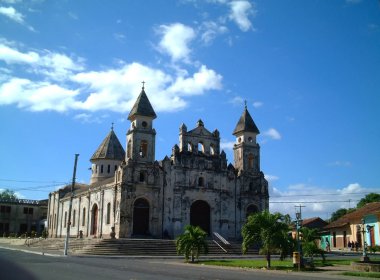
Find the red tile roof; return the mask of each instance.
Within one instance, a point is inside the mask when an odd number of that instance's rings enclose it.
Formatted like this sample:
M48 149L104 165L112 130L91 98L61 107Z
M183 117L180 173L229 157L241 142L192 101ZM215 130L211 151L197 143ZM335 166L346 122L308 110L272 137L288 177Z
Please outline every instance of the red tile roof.
M364 216L371 214L375 214L380 213L380 202L371 202L373 203L369 203L362 207L354 211L343 216L337 220L333 222L332 222L325 227L324 226L325 229L336 228L342 227L355 221L361 220Z

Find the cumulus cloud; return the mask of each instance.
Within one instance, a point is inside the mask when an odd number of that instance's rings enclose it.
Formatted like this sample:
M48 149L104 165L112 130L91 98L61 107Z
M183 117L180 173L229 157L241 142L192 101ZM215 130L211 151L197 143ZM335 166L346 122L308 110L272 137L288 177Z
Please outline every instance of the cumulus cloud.
M5 44L0 42L0 59L10 65L15 64L19 64L28 67L27 71L42 74L53 79L60 80L64 79L71 75L73 72L83 70L83 59L79 58L74 61L74 60L66 55L58 53L45 50L40 52L32 51L24 52L20 51L16 48Z
M204 91L213 89L214 90L221 89L222 85L221 80L222 82L222 76L211 69L208 69L204 64L199 68L198 72L194 73L192 77L183 77L181 76L177 77L173 84L168 88L168 92L172 93L176 93L179 95L194 95L203 94Z
M76 90L69 90L55 84L52 84L48 82L34 82L27 79L13 78L0 86L0 105L5 105L16 104L20 108L25 108L34 111L44 111L49 110L63 112L69 109L74 108L76 103L75 96L80 93Z
M146 79L149 92L149 97L156 111L174 111L182 109L187 105L186 99L194 95L201 95L211 90L217 90L222 88L222 76L215 71L203 65L191 72L184 69L179 69L173 74L161 69L148 66L135 62L130 63L120 62L118 66L101 71L86 71L83 58L73 58L66 55L46 50L21 51L12 43L0 39L0 60L15 67L15 71L11 68L7 71L1 71L0 84L0 105L13 105L32 111L54 110L60 112L71 110L80 110L90 112L109 110L117 112L125 112L129 111L141 90L141 81ZM17 77L16 72L20 74L31 73L35 74L35 79ZM83 121L90 120L89 115L79 115L75 118Z
M169 25L160 25L158 29L157 28L157 33L162 36L162 37L159 43L159 49L160 51L169 55L173 61L184 60L182 61L189 62L189 55L191 51L189 45L196 35L194 29L181 23L174 23Z
M252 30L252 24L249 18L250 16L255 14L255 11L253 6L249 1L243 0L239 0L235 1L231 1L229 4L230 6L230 10L229 19L235 22L241 30L245 32L250 30L251 28Z
M271 128L269 129L262 134L268 137L271 139L276 140L280 140L282 137L280 133L274 128Z
M0 14L1 14L16 22L20 24L24 24L24 16L20 13L16 11L13 7L0 7Z

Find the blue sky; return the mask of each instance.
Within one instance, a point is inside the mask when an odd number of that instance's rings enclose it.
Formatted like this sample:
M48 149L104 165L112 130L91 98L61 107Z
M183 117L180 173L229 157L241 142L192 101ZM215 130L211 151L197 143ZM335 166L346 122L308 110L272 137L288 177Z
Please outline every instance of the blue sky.
M157 133L156 159L161 161L178 141L179 127L183 121L189 129L194 128L198 119L202 119L207 129L220 131L222 147L232 163L233 130L244 108L244 100L261 133L258 139L261 146L261 167L270 183L270 210L294 215L294 206L302 203L305 217L319 216L327 219L337 208L353 206L369 192L379 192L380 150L380 5L378 1L343 0L325 1L245 1L212 0L144 1L86 1L0 0L0 155L0 189L11 188L24 198L45 199L51 191L71 180L75 153L79 153L77 181L88 183L90 176L90 157L114 124L114 129L124 147L128 125L128 113L141 89L141 81L146 81L145 89L158 116L154 123Z

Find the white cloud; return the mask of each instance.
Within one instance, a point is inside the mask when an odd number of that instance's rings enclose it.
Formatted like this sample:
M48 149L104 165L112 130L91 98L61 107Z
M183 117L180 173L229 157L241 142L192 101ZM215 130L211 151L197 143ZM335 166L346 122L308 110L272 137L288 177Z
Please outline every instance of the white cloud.
M113 35L116 40L121 42L125 40L126 36L124 34L120 33L114 33Z
M264 135L274 140L280 140L282 137L280 133L274 128L270 128L270 129L264 132L263 135Z
M31 52L23 53L9 47L3 44L0 44L0 60L4 60L7 64L20 63L24 63L29 64L38 62L39 58L39 54L35 52Z
M71 58L63 54L52 52L45 50L42 52L38 53L34 51L22 52L15 48L13 48L4 44L0 43L0 60L4 61L8 64L21 64L29 67L26 71L42 74L52 79L61 80L67 78L73 72L83 70L83 59L79 58L75 61Z
M220 148L223 150L232 150L234 146L234 144L237 142L233 141L230 141L222 140L220 144Z
M263 102L257 101L253 103L253 107L256 108L262 107L263 106Z
M180 23L174 23L169 25L161 25L157 31L162 37L159 43L159 50L169 55L173 61L184 60L182 61L188 62L189 60L190 49L188 45L195 38L196 34L194 30L190 27Z
M79 18L77 14L76 16L76 14L72 12L68 12L68 16L73 19L76 20L80 19Z
M279 180L279 177L275 175L273 175L265 174L265 178L269 183L273 183L275 181Z
M239 0L235 1L232 1L229 3L230 7L231 11L230 9L229 19L235 22L241 30L245 32L250 30L251 28L252 30L252 24L249 18L250 15L254 15L255 13L254 7L252 5L249 1L243 0Z
M340 161L339 160L332 162L328 163L328 166L343 167L350 167L352 166L351 162L347 161Z
M75 90L66 89L57 85L46 82L33 82L27 79L13 78L0 86L0 105L18 104L16 105L21 108L26 108L32 111L41 111L52 110L60 112L63 112L69 109L74 108L76 103L74 98L79 92Z
M177 77L173 84L168 88L168 92L177 94L182 96L187 95L194 95L203 94L205 90L214 90L221 89L222 85L221 80L222 82L222 76L211 69L208 69L204 64L199 68L198 72L194 73L192 77L185 77L181 76Z
M356 207L357 202L367 194L371 192L376 192L376 188L365 188L356 183L350 184L346 187L341 189L329 188L325 188L301 183L299 184L291 185L283 190L275 187L270 187L270 211L275 212L277 211L285 214L289 214L294 217L295 213L295 206L301 205L306 207L302 207L303 218L320 216L323 219L328 219L334 211L340 208L349 208Z
M233 98L228 101L230 103L234 105L235 106L239 106L243 104L244 103L244 99L241 97L239 96L237 96Z
M81 113L74 116L74 119L79 121L83 123L103 123L103 121L109 117L108 113L100 116L95 116L91 114L85 113Z
M217 36L228 32L228 28L220 23L219 23L212 21L207 21L202 23L200 29L202 34L201 35L201 40L206 44L210 44Z
M342 189L338 189L337 192L342 194L346 194L359 193L364 191L364 189L360 186L361 185L357 183L354 183L350 184L346 187Z
M1 14L16 22L20 24L24 24L24 16L20 13L16 11L13 7L0 7L0 14Z
M33 31L35 31L33 27L29 25L26 24L24 20L24 15L22 14L12 7L5 7L1 6L0 9L0 15L3 15L7 17L15 22L25 26L30 30Z

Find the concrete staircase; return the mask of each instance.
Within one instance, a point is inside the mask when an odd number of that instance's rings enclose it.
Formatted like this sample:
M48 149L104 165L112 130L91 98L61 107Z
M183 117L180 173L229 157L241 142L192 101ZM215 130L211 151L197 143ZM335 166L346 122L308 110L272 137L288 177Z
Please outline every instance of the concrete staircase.
M137 239L133 238L109 239L95 239L85 238L81 239L71 238L69 241L69 253L77 255L82 255L125 256L177 256L175 240L157 239ZM215 256L241 255L241 243L237 242L228 242L228 244L221 244L214 240L207 240L209 249L208 256ZM46 253L59 251L63 251L65 239L63 238L50 238L46 239L34 240L25 246L37 249ZM249 254L254 254L258 251L250 251Z

